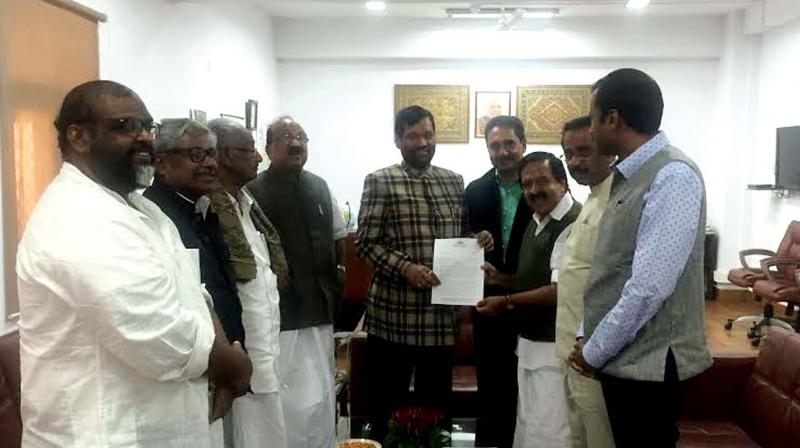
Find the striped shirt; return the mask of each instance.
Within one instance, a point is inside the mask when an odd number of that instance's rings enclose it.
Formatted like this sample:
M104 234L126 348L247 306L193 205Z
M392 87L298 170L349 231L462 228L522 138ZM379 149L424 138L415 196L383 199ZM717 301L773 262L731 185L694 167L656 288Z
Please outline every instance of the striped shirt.
M464 184L461 176L448 170L433 166L420 171L404 163L370 173L365 179L356 238L356 247L359 256L369 261L373 268L373 275L367 297L367 309L364 329L367 333L395 343L419 346L454 345L456 330L456 308L451 306L431 305L431 289L422 290L409 287L401 273L408 264L422 264L432 269L434 240L438 238L456 238L470 235L464 199Z

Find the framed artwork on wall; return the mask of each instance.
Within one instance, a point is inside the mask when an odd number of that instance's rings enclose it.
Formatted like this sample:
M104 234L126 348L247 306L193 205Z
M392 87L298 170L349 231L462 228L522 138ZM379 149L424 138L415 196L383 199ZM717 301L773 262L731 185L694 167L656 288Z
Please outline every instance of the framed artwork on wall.
M245 127L249 130L253 130L257 129L258 121L258 101L250 99L246 101L245 108L245 119L246 125Z
M190 109L189 116L190 119L194 121L204 125L207 124L207 119L206 112L202 110L192 109Z
M516 114L524 123L528 144L560 144L562 127L567 121L581 116L588 115L591 90L591 85L551 85L549 86L518 86L517 91L517 105Z
M463 85L401 85L397 84L395 88L394 113L405 107L416 105L426 108L433 114L436 126L436 143L469 143L469 86Z
M475 129L474 136L477 138L483 138L485 134L485 129L486 125L491 118L500 115L510 115L511 111L511 92L507 91L503 92L495 91L479 91L475 93Z

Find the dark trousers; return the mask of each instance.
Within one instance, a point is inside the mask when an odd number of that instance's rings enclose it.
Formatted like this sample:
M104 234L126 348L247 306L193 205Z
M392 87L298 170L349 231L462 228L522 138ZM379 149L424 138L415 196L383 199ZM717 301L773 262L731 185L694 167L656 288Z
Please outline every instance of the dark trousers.
M599 375L615 443L617 448L674 448L679 438L679 433L676 422L682 406L686 383L678 380L676 364L671 351L667 355L664 382L640 381L619 378L603 374Z
M476 441L476 446L488 446L502 448L510 448L513 444L516 418L518 394L517 373L517 356L515 352L518 338L515 325L510 319L508 313L490 317L473 312L473 322L478 392L478 415Z
M394 343L368 334L366 355L368 379L368 403L374 424L374 434L380 441L385 436L387 424L392 412L405 406L414 405L430 409L443 411L448 416L452 392L453 346L421 347ZM414 399L408 394L413 371L414 378Z

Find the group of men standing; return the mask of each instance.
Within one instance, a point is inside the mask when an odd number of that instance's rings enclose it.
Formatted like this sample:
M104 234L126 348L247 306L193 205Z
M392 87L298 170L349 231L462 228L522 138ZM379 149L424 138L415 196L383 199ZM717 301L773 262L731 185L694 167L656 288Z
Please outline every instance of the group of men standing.
M137 94L110 80L80 85L67 94L56 122L64 166L41 198L26 228L18 253L24 447L160 446L185 447L331 447L335 441L333 318L342 287L345 222L325 181L306 170L308 135L295 120L283 116L271 124L266 137L270 168L257 175L260 159L250 132L236 123L216 119L206 126L186 119L165 119L157 126ZM423 107L411 106L396 113L394 135L403 162L371 173L365 178L355 249L373 268L364 325L367 334L368 395L377 437L385 433L391 412L407 404L412 374L416 401L423 406L449 412L457 308L431 304L431 289L441 283L433 269L434 239L472 237L485 252L485 295L473 310L479 397L478 445L504 447L674 447L677 440L676 420L685 380L709 367L702 304L702 242L705 219L705 193L699 169L659 131L664 101L656 81L638 70L624 69L610 73L593 87L591 115L567 122L562 135L563 160L547 151L526 154L526 132L519 118L497 115L486 124L485 139L493 168L465 188L462 176L431 164L436 148L436 118ZM566 170L580 184L590 186L591 194L583 206L571 197Z
M256 178L260 160L251 132L235 122L219 119L203 125L187 119L165 119L156 125L140 98L128 88L112 81L94 81L77 86L66 96L56 122L64 166L43 195L28 224L18 250L23 434L24 447L329 447L335 443L333 317L343 278L340 272L345 223L324 180L304 170L308 138L301 126L289 117L282 117L269 126L266 149L272 165Z
M676 423L686 380L708 368L712 362L706 346L702 281L702 256L705 221L705 192L699 168L659 131L663 112L662 92L656 82L642 71L621 68L598 81L593 88L590 116L576 118L564 126L562 138L563 160L547 151L527 154L524 124L516 117L496 116L487 123L484 134L493 168L465 188L461 176L430 164L435 152L435 121L429 110L414 106L399 111L395 121L395 141L404 161L366 176L356 239L357 252L373 266L366 316L369 397L379 436L391 411L408 403L412 373L416 404L447 411L452 384L453 349L457 325L455 308L431 304L431 289L441 283L432 268L433 239L474 236L485 251L485 295L473 311L479 404L477 446L516 447L674 447L678 439ZM567 170L578 183L590 187L591 193L583 206L571 197Z

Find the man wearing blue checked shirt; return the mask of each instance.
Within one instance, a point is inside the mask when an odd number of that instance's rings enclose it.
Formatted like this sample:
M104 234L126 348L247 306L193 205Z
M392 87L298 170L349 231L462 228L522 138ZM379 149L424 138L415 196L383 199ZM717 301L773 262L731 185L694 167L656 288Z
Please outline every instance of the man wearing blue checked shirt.
M621 69L611 73L596 83L592 96L590 133L601 153L617 156L609 202L599 225L597 242L585 291L583 328L570 359L571 364L586 375L596 375L601 382L616 447L675 447L679 435L676 424L687 380L710 367L712 361L707 349L703 297L703 244L706 215L705 191L701 173L693 161L671 144L664 133L659 131L663 110L663 98L658 84L645 73L634 69Z

